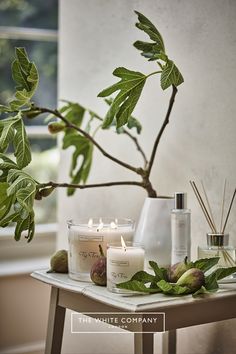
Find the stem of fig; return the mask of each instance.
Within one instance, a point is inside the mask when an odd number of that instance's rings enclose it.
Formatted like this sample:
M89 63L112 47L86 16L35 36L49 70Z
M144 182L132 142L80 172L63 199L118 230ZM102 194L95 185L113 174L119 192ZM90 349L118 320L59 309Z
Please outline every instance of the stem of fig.
M99 243L99 247L100 255L101 257L105 257L103 250L101 245Z

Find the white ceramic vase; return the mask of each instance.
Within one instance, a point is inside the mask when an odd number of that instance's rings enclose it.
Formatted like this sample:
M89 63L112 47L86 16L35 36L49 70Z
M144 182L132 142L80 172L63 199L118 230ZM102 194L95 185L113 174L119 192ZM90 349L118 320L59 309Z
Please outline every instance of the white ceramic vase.
M171 211L174 207L174 198L146 198L140 216L134 237L134 241L142 243L145 249L146 267L149 260L156 261L160 267L165 267L171 265Z

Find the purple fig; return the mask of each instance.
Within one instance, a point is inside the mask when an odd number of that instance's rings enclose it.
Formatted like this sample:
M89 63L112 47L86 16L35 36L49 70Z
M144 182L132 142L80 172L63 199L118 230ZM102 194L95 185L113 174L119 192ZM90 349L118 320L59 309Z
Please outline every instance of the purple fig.
M96 261L95 262L92 267L90 273L91 280L97 285L104 286L106 286L107 281L106 268L106 258L104 255L101 245L99 245L100 256L98 260Z
M178 282L177 281L189 268L187 260L187 258L186 256L183 262L179 262L169 267L167 273L168 281L174 283Z
M177 284L177 285L189 287L190 292L194 292L201 288L205 283L205 279L204 274L200 269L194 268L192 268L188 270L178 279Z

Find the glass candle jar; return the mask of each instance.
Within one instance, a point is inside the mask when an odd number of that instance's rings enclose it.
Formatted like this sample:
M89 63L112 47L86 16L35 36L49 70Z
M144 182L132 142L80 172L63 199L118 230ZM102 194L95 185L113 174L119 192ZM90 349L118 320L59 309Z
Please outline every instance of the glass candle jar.
M76 222L72 220L68 221L69 235L69 277L75 280L90 281L90 271L93 264L99 257L99 244L102 246L104 254L106 255L107 244L113 242L118 242L122 236L125 241L131 241L134 233L134 223L131 219L119 218L110 218L106 217L102 218L95 217L97 218L84 219L86 218L80 219Z
M236 265L235 260L236 262L236 256L235 247L231 246L229 246L229 234L215 233L207 233L207 245L203 247L198 247L198 258L205 258L220 257L220 259L217 265L219 267L231 267Z
M107 255L107 289L112 292L121 293L126 293L127 291L116 287L116 284L130 280L135 273L139 271L144 270L144 257L145 253L143 248L139 243L126 242L126 248L119 243L113 244L108 244Z

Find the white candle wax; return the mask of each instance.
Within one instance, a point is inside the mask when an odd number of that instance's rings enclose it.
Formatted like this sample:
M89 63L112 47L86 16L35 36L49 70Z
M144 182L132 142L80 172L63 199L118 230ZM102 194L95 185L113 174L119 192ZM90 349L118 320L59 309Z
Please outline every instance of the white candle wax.
M144 249L138 246L129 246L125 248L121 246L109 246L107 252L107 286L108 290L114 291L116 292L120 292L120 290L116 288L116 284L126 281L130 280L133 275L137 272L144 269Z
M105 255L106 254L107 244L108 243L118 242L122 234L126 241L131 241L133 236L133 225L116 225L115 227L111 227L110 223L108 224L98 224L92 225L88 224L75 225L77 224L71 224L69 228L69 272L70 276L74 279L83 280L90 280L89 274L92 266L96 260L100 256L99 251L99 244L101 244Z

